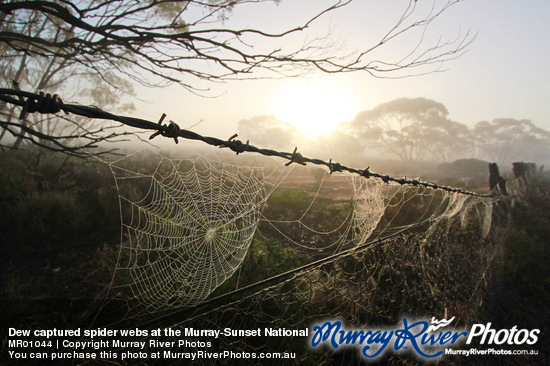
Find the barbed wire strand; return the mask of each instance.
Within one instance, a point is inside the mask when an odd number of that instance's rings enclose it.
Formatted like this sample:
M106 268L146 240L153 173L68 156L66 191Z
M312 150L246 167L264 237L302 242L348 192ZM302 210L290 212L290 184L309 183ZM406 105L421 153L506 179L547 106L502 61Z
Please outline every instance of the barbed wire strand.
M116 121L135 128L155 131L148 139L152 139L160 135L173 139L177 145L179 137L190 140L197 140L212 146L230 149L237 154L245 152L257 153L265 156L278 157L288 160L285 166L295 163L302 165L309 163L328 167L330 174L337 172L347 172L367 178L375 178L380 179L386 183L393 182L403 185L419 186L477 197L486 198L495 198L495 194L481 194L454 187L440 185L418 179L396 178L389 175L371 172L370 167L359 169L351 167L335 162L306 157L299 153L296 147L292 153L260 148L236 139L238 135L234 134L227 140L205 136L186 129L181 129L173 120L168 124L163 124L166 114L162 115L157 123L138 118L118 115L107 112L95 107L66 103L56 94L52 95L41 92L37 94L21 90L0 88L0 100L15 105L23 107L19 118L24 118L29 113L38 112L44 114L54 114L62 110L67 114L71 113L90 118Z

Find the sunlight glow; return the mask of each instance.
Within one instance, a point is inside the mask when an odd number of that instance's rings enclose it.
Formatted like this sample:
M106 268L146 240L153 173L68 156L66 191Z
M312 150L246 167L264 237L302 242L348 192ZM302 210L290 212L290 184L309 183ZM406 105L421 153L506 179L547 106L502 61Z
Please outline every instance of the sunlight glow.
M354 102L356 98L350 90L341 84L337 84L329 80L318 79L313 81L295 80L278 93L277 99L273 102L274 115L279 119L292 125L301 131L305 137L310 138L329 134L335 130L340 122L349 121L353 119L358 110Z

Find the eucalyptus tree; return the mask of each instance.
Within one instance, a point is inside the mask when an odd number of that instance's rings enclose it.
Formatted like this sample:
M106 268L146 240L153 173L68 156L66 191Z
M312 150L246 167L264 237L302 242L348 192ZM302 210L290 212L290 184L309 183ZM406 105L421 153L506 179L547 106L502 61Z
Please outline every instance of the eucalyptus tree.
M492 121L481 121L476 124L473 129L473 134L475 138L476 147L482 155L485 158L498 163L504 167L516 161L521 160L532 162L547 163L550 155L550 132L536 126L529 120L524 119L520 120L509 118L499 118Z
M362 139L364 146L373 147L384 153L407 161L426 160L430 159L445 162L464 156L473 146L471 134L467 126L461 123L452 121L448 118L448 112L445 106L438 102L423 98L401 98L380 105L372 109L359 113L353 121L347 124L347 129Z

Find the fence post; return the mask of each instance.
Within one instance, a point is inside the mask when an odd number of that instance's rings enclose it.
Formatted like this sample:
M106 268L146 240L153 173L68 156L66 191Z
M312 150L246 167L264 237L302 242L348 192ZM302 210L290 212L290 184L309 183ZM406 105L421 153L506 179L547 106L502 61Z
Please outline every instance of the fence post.
M490 175L489 178L490 190L493 191L498 185L498 188L499 192L503 195L507 195L506 184L506 180L502 177L500 176L499 169L497 163L490 163L489 166L489 171Z

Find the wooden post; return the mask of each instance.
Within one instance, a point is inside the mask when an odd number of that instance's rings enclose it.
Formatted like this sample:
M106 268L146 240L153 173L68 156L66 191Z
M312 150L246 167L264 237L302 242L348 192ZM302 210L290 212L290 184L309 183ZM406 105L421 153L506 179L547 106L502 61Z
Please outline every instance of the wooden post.
M498 184L499 178L500 177L499 173L499 169L497 163L490 163L489 166L489 174L490 172L489 181L490 188L491 192Z
M506 180L500 176L499 169L497 163L490 163L489 166L489 171L490 175L489 178L490 190L493 191L498 185L499 192L504 195L507 195L506 184Z

